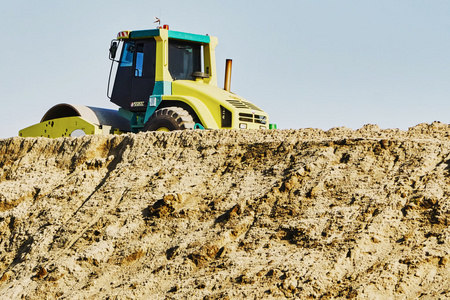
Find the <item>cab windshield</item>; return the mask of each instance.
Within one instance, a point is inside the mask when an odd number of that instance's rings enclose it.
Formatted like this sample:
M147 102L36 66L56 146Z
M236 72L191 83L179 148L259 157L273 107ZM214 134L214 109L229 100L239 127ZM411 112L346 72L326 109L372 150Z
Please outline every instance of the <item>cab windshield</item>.
M131 67L133 63L133 55L135 47L134 42L125 42L123 48L122 55L120 61L120 67Z

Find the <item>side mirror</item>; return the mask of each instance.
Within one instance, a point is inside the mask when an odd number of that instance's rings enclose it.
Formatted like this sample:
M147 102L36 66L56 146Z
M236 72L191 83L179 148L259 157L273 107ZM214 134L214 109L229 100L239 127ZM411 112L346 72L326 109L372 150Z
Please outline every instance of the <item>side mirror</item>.
M114 59L115 58L118 47L118 43L115 41L114 40L111 44L109 51L110 55L110 59Z

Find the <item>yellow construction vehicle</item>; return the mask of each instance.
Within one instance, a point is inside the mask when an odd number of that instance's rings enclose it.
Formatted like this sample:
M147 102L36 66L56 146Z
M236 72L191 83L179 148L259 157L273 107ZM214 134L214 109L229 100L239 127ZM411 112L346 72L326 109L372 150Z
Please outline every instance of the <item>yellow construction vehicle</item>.
M230 91L231 60L227 60L224 89L218 87L215 56L215 51L218 41L216 37L169 30L169 26L165 25L156 29L125 31L119 32L117 38L112 40L109 51L109 57L112 61L108 85L108 96L111 102L121 107L117 110L69 104L58 104L51 108L44 116L39 123L21 130L18 135L23 137L38 136L54 138L68 136L76 137L88 134L116 134L125 132L156 131L166 131L190 129L269 129L268 114L255 105ZM118 51L120 55L116 58Z

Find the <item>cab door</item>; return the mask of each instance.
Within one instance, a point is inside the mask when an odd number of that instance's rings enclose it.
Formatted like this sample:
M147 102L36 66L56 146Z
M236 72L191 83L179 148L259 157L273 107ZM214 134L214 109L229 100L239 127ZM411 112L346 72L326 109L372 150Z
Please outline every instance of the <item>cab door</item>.
M141 42L137 42L136 45L134 68L131 90L131 97L130 110L146 110L150 95L152 95L155 82L155 68L156 46L156 42L154 39Z
M152 38L151 40L133 41L125 41L122 50L121 56L117 70L111 97L111 101L124 109L131 111L145 111L150 96L153 92L155 81L155 67L156 45L156 41Z

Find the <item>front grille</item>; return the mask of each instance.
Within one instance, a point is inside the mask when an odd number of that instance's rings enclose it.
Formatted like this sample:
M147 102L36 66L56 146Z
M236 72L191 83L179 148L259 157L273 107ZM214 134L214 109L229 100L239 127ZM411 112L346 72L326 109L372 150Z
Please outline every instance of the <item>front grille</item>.
M243 113L239 113L239 120L245 122L255 123L262 124L266 124L267 120L266 116L259 115L253 114Z
M234 106L234 107L239 108L255 110L263 112L262 111L262 110L255 105L247 101L235 100L230 99L226 101L228 102Z
M242 102L252 109L255 110L262 111L261 109L252 103L251 102L243 101Z
M233 106L237 108L242 108L246 109L250 108L241 102L242 101L236 100L227 100L227 102L228 102L233 105Z

